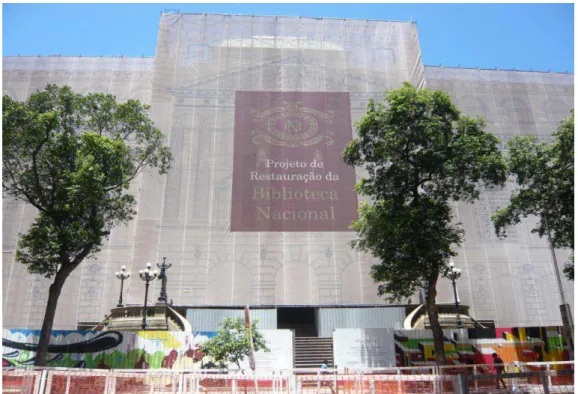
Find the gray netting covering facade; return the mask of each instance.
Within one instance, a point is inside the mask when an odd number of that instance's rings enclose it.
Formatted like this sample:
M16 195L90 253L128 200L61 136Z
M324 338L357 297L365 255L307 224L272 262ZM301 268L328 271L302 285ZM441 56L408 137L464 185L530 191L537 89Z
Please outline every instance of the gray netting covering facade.
M560 299L550 251L546 241L531 233L535 221L527 220L509 230L506 240L498 240L494 233L490 217L498 208L506 206L513 186L510 182L506 188L499 190L487 190L476 204L455 204L455 217L464 224L466 242L460 250L456 263L463 271L459 283L460 299L470 307L474 318L494 319L502 327L521 325L555 325L561 322L559 309ZM574 74L425 67L427 88L440 89L448 93L461 111L470 116L482 116L488 123L487 130L495 134L503 143L514 135L535 136L539 140L551 140L551 134L559 125L561 120L569 117L574 104ZM574 292L572 283L563 279L566 301L573 305ZM558 251L557 258L561 268L568 259L568 251ZM439 295L451 301L450 289Z
M175 159L167 177L145 172L132 185L131 191L138 199L138 217L125 227L116 228L97 259L84 262L66 283L58 308L54 329L73 328L77 321L99 321L117 302L120 284L113 274L125 264L134 275L124 284L128 303L142 304L145 286L135 273L148 262L171 261L167 293L176 305L204 306L253 305L365 305L382 303L368 274L374 258L351 251L348 242L356 235L344 228L356 206L356 195L350 196L352 185L363 174L346 167L337 158L354 131L347 125L358 120L365 112L369 97L383 98L384 91L398 87L404 82L446 90L466 113L483 115L489 121L489 129L503 139L515 134L548 136L573 105L572 75L434 68L423 66L415 23L358 20L186 14L164 14L161 19L156 55L154 59L92 58L3 58L4 93L20 100L49 83L67 84L80 92L111 92L121 101L134 97L152 104L151 117L166 135ZM486 192L475 206L456 204L456 216L464 223L467 241L455 263L465 271L458 284L461 301L470 305L475 319L495 319L498 326L560 325L556 283L545 242L530 233L526 222L514 228L505 242L494 238L489 217L496 207L506 202L509 190ZM50 281L27 274L22 266L12 262L18 232L25 232L35 213L28 205L3 199L3 314L5 327L40 327ZM447 283L441 283L438 302L450 302L453 297ZM154 283L148 299L156 300L160 283ZM306 168L278 167L291 162L305 164ZM281 181L273 176L289 173L295 178ZM568 283L566 297L572 301L573 289ZM561 262L567 253L559 252Z
M31 94L44 88L48 83L70 86L79 93L98 92L114 94L118 100L138 99L146 103L151 101L151 83L153 71L153 58L19 57L4 57L3 62L3 93L19 100L24 100ZM135 221L126 227L114 229L109 240L98 257L99 261L87 260L72 273L62 291L57 310L54 328L75 329L77 321L101 321L105 313L109 314L120 286L116 287L114 272L132 260ZM24 233L34 220L36 210L30 205L3 197L3 311L3 327L28 328L41 328L51 281L39 275L29 275L22 264L14 263L13 258L18 233ZM138 195L141 176L130 189ZM133 280L141 280L135 275Z

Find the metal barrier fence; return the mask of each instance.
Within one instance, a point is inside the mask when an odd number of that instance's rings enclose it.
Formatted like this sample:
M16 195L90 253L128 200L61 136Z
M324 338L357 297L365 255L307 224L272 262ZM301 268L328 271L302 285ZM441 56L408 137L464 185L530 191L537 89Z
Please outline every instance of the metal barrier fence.
M482 365L473 365L445 366L439 368L439 373L445 375L454 375L457 379L453 382L457 388L456 392L467 394L472 393L511 393L515 394L552 393L574 393L574 362L559 362L553 363L536 362L532 363L523 363L503 364L504 371L498 375L494 364Z
M438 367L434 366L391 368L335 370L321 373L318 369L278 370L262 371L262 373L244 375L236 371L191 370L187 371L165 370L95 370L59 368L3 369L2 393L50 394L126 394L130 393L179 394L189 393L196 394L210 393L227 394L273 393L310 394L383 394L387 393L406 394L422 393L485 394L537 394L574 393L574 362L560 362L555 363L530 363L506 364L504 374L496 375L494 365L462 365Z

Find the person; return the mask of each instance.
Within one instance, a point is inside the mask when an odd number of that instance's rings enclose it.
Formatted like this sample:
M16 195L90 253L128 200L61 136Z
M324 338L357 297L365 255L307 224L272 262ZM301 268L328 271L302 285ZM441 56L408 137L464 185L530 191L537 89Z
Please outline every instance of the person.
M499 375L503 374L505 371L503 360L499 357L497 353L493 353L492 356L493 357L494 369L496 373L498 376L496 379L496 388L499 389L500 385L499 384L501 380L504 389L508 389L507 388L506 384L503 378L499 377Z
M326 386L324 387L329 387L332 393L335 394L336 394L333 388L332 382L330 380L324 381L326 380L322 380L321 383L321 387ZM325 374L324 375L329 373L328 368L328 364L327 360L323 360L321 367L321 374Z
M474 367L473 366L475 363L471 355L467 354L465 357L465 363L467 367L467 371L468 375L473 375L474 371Z

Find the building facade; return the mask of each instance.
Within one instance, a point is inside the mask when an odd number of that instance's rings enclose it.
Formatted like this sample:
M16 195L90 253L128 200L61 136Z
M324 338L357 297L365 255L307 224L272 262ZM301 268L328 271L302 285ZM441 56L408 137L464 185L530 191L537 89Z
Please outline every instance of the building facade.
M362 198L355 195L353 185L364 173L343 164L339 156L356 131L351 125L364 115L369 97L382 100L386 92L404 83L447 91L464 114L484 116L490 130L504 142L513 135L533 135L546 140L573 106L573 74L426 67L422 63L417 28L415 23L341 19L190 14L162 14L155 58L3 57L3 93L21 100L50 83L71 86L75 91L112 93L121 101L133 98L151 104L151 118L167 136L175 161L166 177L145 171L133 183L130 190L137 198L137 217L126 226L115 228L96 260L86 260L69 278L60 297L54 329L71 329L80 321L99 321L116 305L120 284L113 275L124 264L133 273L166 257L170 264L167 294L174 304L188 308L192 320L205 322L217 309L225 311L248 304L260 309L268 328L278 328L294 315L288 308L300 308L302 317L312 311L317 334L341 326L400 328L400 307L374 308L384 306L368 273L376 259L351 249L348 244L356 235L347 229ZM460 301L470 306L470 314L477 319L494 320L498 327L561 325L558 290L547 243L531 233L532 219L513 227L504 241L495 237L489 216L498 208L507 204L511 186L501 190L486 190L476 204L455 203L455 216L467 232L455 264L464 272L458 283ZM3 202L3 315L5 328L41 327L50 281L40 276L27 274L23 266L12 261L17 238L33 222L35 213L31 206L5 198ZM125 285L128 303L142 304L145 287L136 274ZM440 280L438 302L453 301L449 281ZM573 300L573 285L565 280L566 299ZM154 283L149 299L155 300L161 283ZM569 253L556 251L562 265Z

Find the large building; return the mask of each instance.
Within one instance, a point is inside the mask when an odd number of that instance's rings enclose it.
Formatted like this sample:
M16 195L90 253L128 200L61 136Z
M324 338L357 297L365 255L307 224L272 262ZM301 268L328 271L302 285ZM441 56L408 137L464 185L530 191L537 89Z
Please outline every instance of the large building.
M404 83L447 91L465 114L483 116L502 142L515 135L530 135L547 140L573 106L573 74L429 67L422 63L416 23L367 20L191 14L162 14L155 58L49 57L3 57L3 92L20 101L48 84L69 85L78 92L107 92L122 101L132 98L151 104L151 115L157 126L165 133L174 156L173 167L165 177L146 171L133 182L130 190L138 199L138 216L126 226L115 228L96 260L86 260L69 278L60 297L54 329L74 329L79 321L100 321L116 304L121 283L113 275L124 264L134 273L125 285L125 297L132 305L144 302L144 284L135 273L148 262L170 261L168 295L175 305L185 308L195 330L212 330L216 319L247 303L257 308L264 328L313 323L317 334L324 337L337 327L399 327L406 313L403 307L385 306L368 274L376 259L352 250L347 243L356 236L347 226L355 217L359 199L352 190L363 171L343 165L339 155L356 130L350 126L364 115L369 98L382 99L385 92ZM502 190L486 190L476 204L454 204L456 220L462 222L467 235L454 263L464 271L458 282L459 301L470 306L470 315L479 320L493 320L498 327L562 325L554 267L546 241L531 233L532 219L511 228L505 240L497 240L489 217L497 208L507 204L512 185ZM3 319L5 328L41 328L50 280L26 273L25 267L12 261L18 237L34 220L35 211L30 205L3 198ZM453 301L449 280L441 279L437 302ZM573 301L573 284L563 281L566 299ZM155 300L161 284L156 282L148 298ZM567 251L556 251L561 266L567 259Z

